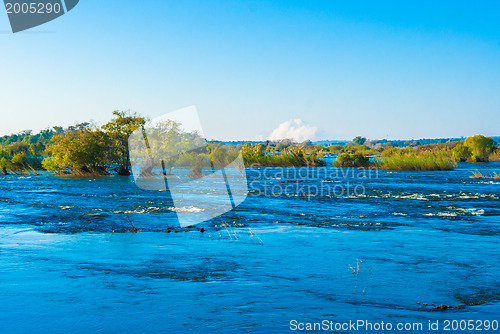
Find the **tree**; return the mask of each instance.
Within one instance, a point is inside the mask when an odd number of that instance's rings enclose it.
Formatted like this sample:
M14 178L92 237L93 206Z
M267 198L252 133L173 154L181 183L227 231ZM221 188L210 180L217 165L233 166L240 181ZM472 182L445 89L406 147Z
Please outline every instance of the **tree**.
M4 157L3 156L0 160L0 169L3 173L3 174L7 175L7 168L8 162L6 158Z
M494 147L494 140L490 137L486 137L482 135L475 135L475 136L467 138L464 143L464 146L468 147L472 154L471 160L475 162L489 162L489 156L492 152Z
M365 143L367 139L364 137L358 136L354 138L353 141L356 145L361 145L365 144Z
M458 144L452 151L452 155L454 160L460 162L464 162L470 159L472 155L470 148L461 144Z
M91 173L106 174L106 165L109 161L108 156L110 145L110 139L105 133L98 129L93 130L89 128L79 130L66 132L54 137L54 145L49 148L55 158L55 164L61 168L66 168L75 173L86 174Z
M328 147L327 146L327 150L331 153L341 153L343 149L344 148L340 145L336 144L337 145L332 145Z
M323 155L316 150L313 150L307 157L307 165L313 167L322 166L326 166L326 164L323 159Z
M188 166L192 167L192 172L190 176L199 176L201 172L201 163L206 161L210 162L206 141L196 132L188 132L182 128L182 124L171 120L166 120L151 123L142 128L142 132L138 132L129 137L128 143L133 162L140 172L141 176L148 177L155 174L154 169L160 167L165 175L171 174L171 171L174 166ZM211 167L209 163L202 167Z
M44 144L40 142L36 142L29 145L29 152L31 156L41 156L45 150L45 146Z
M226 148L219 144L210 144L208 149L209 153L209 157L214 167L224 167L235 159L236 157L231 154L230 153L227 148Z
M10 156L10 152L6 149L1 149L0 152L0 158L4 158L8 159Z
M119 165L119 169L118 174L125 176L130 175L130 168L129 137L134 131L145 124L145 119L134 114L130 114L123 111L114 110L112 114L116 117L101 127L109 136L114 147L113 152L113 157Z
M19 153L21 152L25 153L29 152L29 145L23 142L16 142L7 146L7 150L11 151L10 152L10 155L13 156L17 153Z
M153 160L155 164L162 162L162 166L166 169L165 172L170 173L172 169L184 153L194 150L204 145L201 141L197 141L197 136L183 131L181 128L181 124L172 120L167 120L155 124L155 125L147 128L147 139L152 149L151 150Z
M344 153L337 156L336 161L334 164L335 166L340 167L348 168L351 167L367 167L369 164L369 157L366 157L359 153L352 154L348 153Z
M211 165L208 152L205 152L205 150L199 150L202 152L191 151L193 152L186 152L181 154L180 159L183 165L190 167L190 174L186 176L193 178L200 178L203 176L202 171L202 167L210 167Z
M26 156L25 152L17 152L13 157L11 161L11 163L15 166L19 168L25 167L26 163Z
M59 168L59 166L56 159L54 158L46 158L42 160L42 167L47 170L50 171L57 171Z

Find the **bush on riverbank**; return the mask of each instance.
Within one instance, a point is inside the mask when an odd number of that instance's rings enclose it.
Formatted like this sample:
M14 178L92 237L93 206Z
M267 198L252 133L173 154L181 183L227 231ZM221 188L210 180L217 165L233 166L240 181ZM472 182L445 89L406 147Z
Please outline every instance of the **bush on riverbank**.
M494 142L491 137L487 137L480 135L476 135L468 138L464 141L464 146L468 147L471 153L471 157L470 158L472 162L489 162L489 157L494 150Z
M453 159L458 162L465 162L471 158L472 154L472 153L468 147L464 145L460 144L459 144L453 149L452 153Z

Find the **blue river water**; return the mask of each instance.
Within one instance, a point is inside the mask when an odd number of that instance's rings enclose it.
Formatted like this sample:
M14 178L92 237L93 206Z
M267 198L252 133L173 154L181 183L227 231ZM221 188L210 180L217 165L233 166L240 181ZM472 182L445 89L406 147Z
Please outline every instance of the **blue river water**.
M176 210L196 213L196 206L173 208L165 192L144 191L135 186L132 178L113 176L91 179L54 176L50 174L0 176L0 333L291 333L291 323L315 323L326 320L338 323L361 320L373 323L423 324L422 330L391 332L412 333L477 332L472 330L444 331L445 320L500 321L500 180L469 178L476 169L487 176L500 171L500 163L476 164L463 163L451 172L398 172L337 169L254 168L247 170L250 193L246 200L236 209L186 232L163 233L176 225ZM375 332L363 327L358 330L334 330L330 332ZM433 309L437 305L466 306L442 310ZM440 324L437 330L428 329L429 321ZM484 324L482 332L497 333L500 329L485 330ZM129 232L133 226L141 233Z

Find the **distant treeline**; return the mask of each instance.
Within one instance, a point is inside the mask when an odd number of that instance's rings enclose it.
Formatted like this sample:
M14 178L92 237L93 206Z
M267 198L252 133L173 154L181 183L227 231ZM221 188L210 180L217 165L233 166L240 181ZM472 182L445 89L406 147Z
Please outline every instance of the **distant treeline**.
M400 146L401 141L370 141L360 135L348 143L339 143L325 146L325 141L320 144L309 141L297 143L290 139L261 142L234 142L228 143L213 141L204 149L190 149L201 146L196 143L205 140L194 133L185 133L180 130L180 125L170 120L156 126L153 130L161 139L157 155L169 157L163 167L167 169L173 166L190 166L192 177L200 176L203 167L229 163L241 153L246 166L281 167L326 166L325 157L333 157L333 166L345 168L362 168L371 167L395 170L444 170L451 169L459 162L475 162L500 161L500 150L493 138L479 135L463 139L452 140L448 139L422 140L415 142L405 142ZM131 161L129 154L129 136L137 129L144 126L146 122L144 117L120 111L114 111L112 120L100 127L87 123L81 123L67 128L57 127L44 130L37 134L27 131L17 134L0 137L0 171L4 173L42 170L81 175L103 175L114 172L120 175L130 175ZM145 166L144 173L152 172L149 165L149 172Z
M258 144L263 146L262 150L273 153L280 152L289 152L298 148L320 160L326 155L331 154L335 156L334 166L346 168L365 168L370 167L391 170L446 170L453 169L457 162L477 162L500 161L500 150L493 138L478 135L464 139L453 141L449 140L445 142L402 147L394 146L390 141L383 144L367 141L365 137L358 136L345 145L338 144L325 147L308 141L296 145L289 140L284 140L280 142L270 142L266 144ZM258 159L250 159L251 162Z
M442 144L465 141L466 137L459 138L448 138L422 139L400 140L376 139L378 140L366 140L365 144L371 147L377 148L380 147L398 147L402 148L407 147L415 147L424 145L435 144ZM317 145L324 147L336 146L337 145L343 146L350 143L352 141L342 140L320 140L318 141L313 141L312 144ZM266 141L230 141L220 142L229 145L236 145L248 143L255 144L262 144L267 145L273 141L268 140ZM496 146L500 146L500 139L499 135L494 137L490 137L494 140Z

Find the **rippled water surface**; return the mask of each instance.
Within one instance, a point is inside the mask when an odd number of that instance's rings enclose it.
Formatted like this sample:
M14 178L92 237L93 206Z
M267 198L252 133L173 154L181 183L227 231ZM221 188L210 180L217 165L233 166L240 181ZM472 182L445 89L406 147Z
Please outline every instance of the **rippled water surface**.
M107 333L204 332L236 333L243 332L275 333L288 332L290 320L314 322L326 319L338 322L362 319L371 321L422 322L449 319L500 319L500 269L500 180L468 178L476 169L487 175L500 171L500 163L462 164L456 170L448 172L386 172L328 169L248 169L250 196L236 209L187 232L163 233L167 228L177 226L176 211L195 212L201 208L186 206L174 209L165 193L137 189L132 179L115 176L96 179L63 178L50 175L24 176L0 176L0 333L76 333L99 332ZM432 305L464 305L463 309L433 310ZM129 233L132 226L143 232Z

